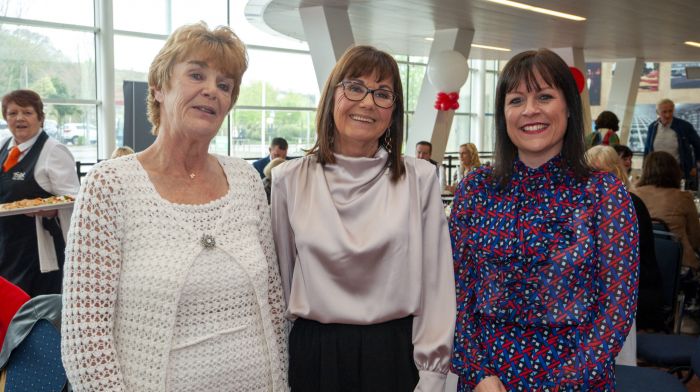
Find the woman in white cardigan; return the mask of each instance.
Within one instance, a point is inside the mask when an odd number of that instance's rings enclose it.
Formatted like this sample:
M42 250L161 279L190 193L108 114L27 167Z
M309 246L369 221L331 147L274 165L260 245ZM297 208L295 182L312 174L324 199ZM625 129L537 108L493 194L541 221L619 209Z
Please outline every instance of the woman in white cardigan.
M227 26L209 30L205 23L184 26L175 31L155 58L149 70L148 112L157 140L141 153L99 163L88 175L79 194L68 240L62 331L62 356L68 377L76 391L174 391L183 390L222 391L286 391L286 338L281 285L271 234L266 198L257 172L243 160L208 154L208 147L237 98L247 59L244 45Z

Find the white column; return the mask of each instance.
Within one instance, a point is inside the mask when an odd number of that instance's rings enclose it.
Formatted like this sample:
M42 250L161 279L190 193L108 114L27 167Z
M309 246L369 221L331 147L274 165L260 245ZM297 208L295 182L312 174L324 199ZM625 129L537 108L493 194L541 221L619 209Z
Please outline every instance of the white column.
M307 43L308 43L320 91L323 91L324 84L336 62L348 48L354 44L354 39L348 15L347 8L324 6L301 7L299 10Z
M95 21L99 31L96 35L97 56L96 60L97 68L97 98L99 102L98 107L98 159L105 159L110 156L116 145L115 128L115 94L114 37L112 0L96 0L95 5Z
M441 162L443 158L454 116L454 111L439 111L434 108L434 104L438 91L429 82L426 69L426 74L423 80L415 111L408 135L406 150L407 155L413 155L416 142L423 140L430 140L433 145L431 159ZM431 46L429 59L439 52L453 50L458 52L468 59L474 31L465 29L456 28L452 29L437 30L434 35L434 39Z
M586 72L586 67L583 49L579 48L567 47L569 48L559 48L551 49L557 54L570 66L577 67L585 76ZM589 93L587 84L584 82L583 90L581 93L582 106L584 126L584 133L587 134L592 132L592 125Z
M479 151L485 150L490 151L494 150L492 146L484 147L482 142L487 139L485 134L486 130L484 125L485 123L485 95L486 91L485 87L486 81L486 60L478 60L474 62L477 66L477 72L476 79L472 82L474 94L472 95L471 99L476 109L477 120L476 123L477 125L475 130L470 129L470 140L460 141L460 145L467 142L472 142L478 147Z
M608 99L607 110L611 111L616 114L620 121L620 129L619 136L621 144L628 144L629 133L635 105L642 71L644 63L642 59L638 58L632 58L628 59L617 59L615 69L612 79L611 87Z

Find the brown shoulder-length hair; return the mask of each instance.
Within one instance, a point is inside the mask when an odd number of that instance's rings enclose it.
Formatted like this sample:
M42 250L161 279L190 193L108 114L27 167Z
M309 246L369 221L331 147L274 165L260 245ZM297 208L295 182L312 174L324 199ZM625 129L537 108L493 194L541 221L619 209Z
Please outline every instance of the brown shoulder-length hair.
M157 136L160 124L160 104L155 98L155 91L169 86L174 66L178 63L186 60L188 56L195 54L202 55L201 61L206 61L211 66L234 80L231 96L230 110L238 99L242 77L248 66L248 60L245 46L236 34L227 26L221 26L210 30L205 22L199 22L194 24L184 25L174 31L151 63L148 75L149 94L147 98L147 112L149 120L153 125L152 133Z
M656 151L649 154L644 160L642 172L640 179L637 184L637 186L651 185L663 188L675 188L680 189L680 184L682 176L680 165L672 155L664 151Z
M39 122L43 128L45 116L43 102L39 94L31 90L22 89L18 90L15 90L5 95L2 99L2 114L4 119L6 119L8 107L12 102L21 107L26 107L31 106L37 114Z
M392 56L371 46L356 46L348 49L337 62L330 74L323 89L318 107L316 120L317 140L315 144L307 153L315 155L321 164L335 163L335 158L333 154L333 142L335 131L335 124L333 115L335 103L334 96L338 84L345 79L371 75L375 75L378 82L388 77L393 79L393 91L396 96L390 125L386 132L378 139L378 147L385 139L387 131L389 134L391 151L388 164L392 181L396 181L404 175L405 169L402 157L404 108L403 103L403 92L398 65Z
M510 139L507 133L507 126L504 109L506 95L519 87L520 83L524 82L528 92L541 90L544 86L538 85L536 75L540 75L543 81L551 87L561 90L565 100L569 115L561 153L563 159L562 163L577 176L581 178L587 178L590 174L590 170L584 159L585 148L582 106L581 100L575 80L568 65L555 53L547 49L539 49L520 53L512 58L505 66L499 77L496 91L495 114L496 139L495 146L495 161L493 175L494 180L503 187L511 180L513 172L513 165L518 153L517 148Z

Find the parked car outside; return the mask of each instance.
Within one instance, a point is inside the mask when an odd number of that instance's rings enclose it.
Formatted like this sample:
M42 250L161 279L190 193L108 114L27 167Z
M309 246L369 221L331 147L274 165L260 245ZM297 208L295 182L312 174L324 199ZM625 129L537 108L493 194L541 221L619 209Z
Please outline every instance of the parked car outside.
M47 134L48 136L53 138L61 142L62 142L62 136L60 132L59 131L58 124L55 120L45 119L44 122L43 129Z
M97 130L95 126L89 124L77 123L66 123L63 127L63 133L62 138L65 143L69 142L74 145L87 142L94 145L97 141Z

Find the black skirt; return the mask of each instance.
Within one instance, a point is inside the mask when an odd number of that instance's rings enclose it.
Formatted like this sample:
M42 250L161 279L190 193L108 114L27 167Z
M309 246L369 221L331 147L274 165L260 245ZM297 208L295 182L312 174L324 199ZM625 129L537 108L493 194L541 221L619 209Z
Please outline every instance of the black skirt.
M289 382L292 392L412 392L418 381L418 374L413 357L412 332L412 316L383 323L371 325L325 324L300 318L295 321L289 337Z

